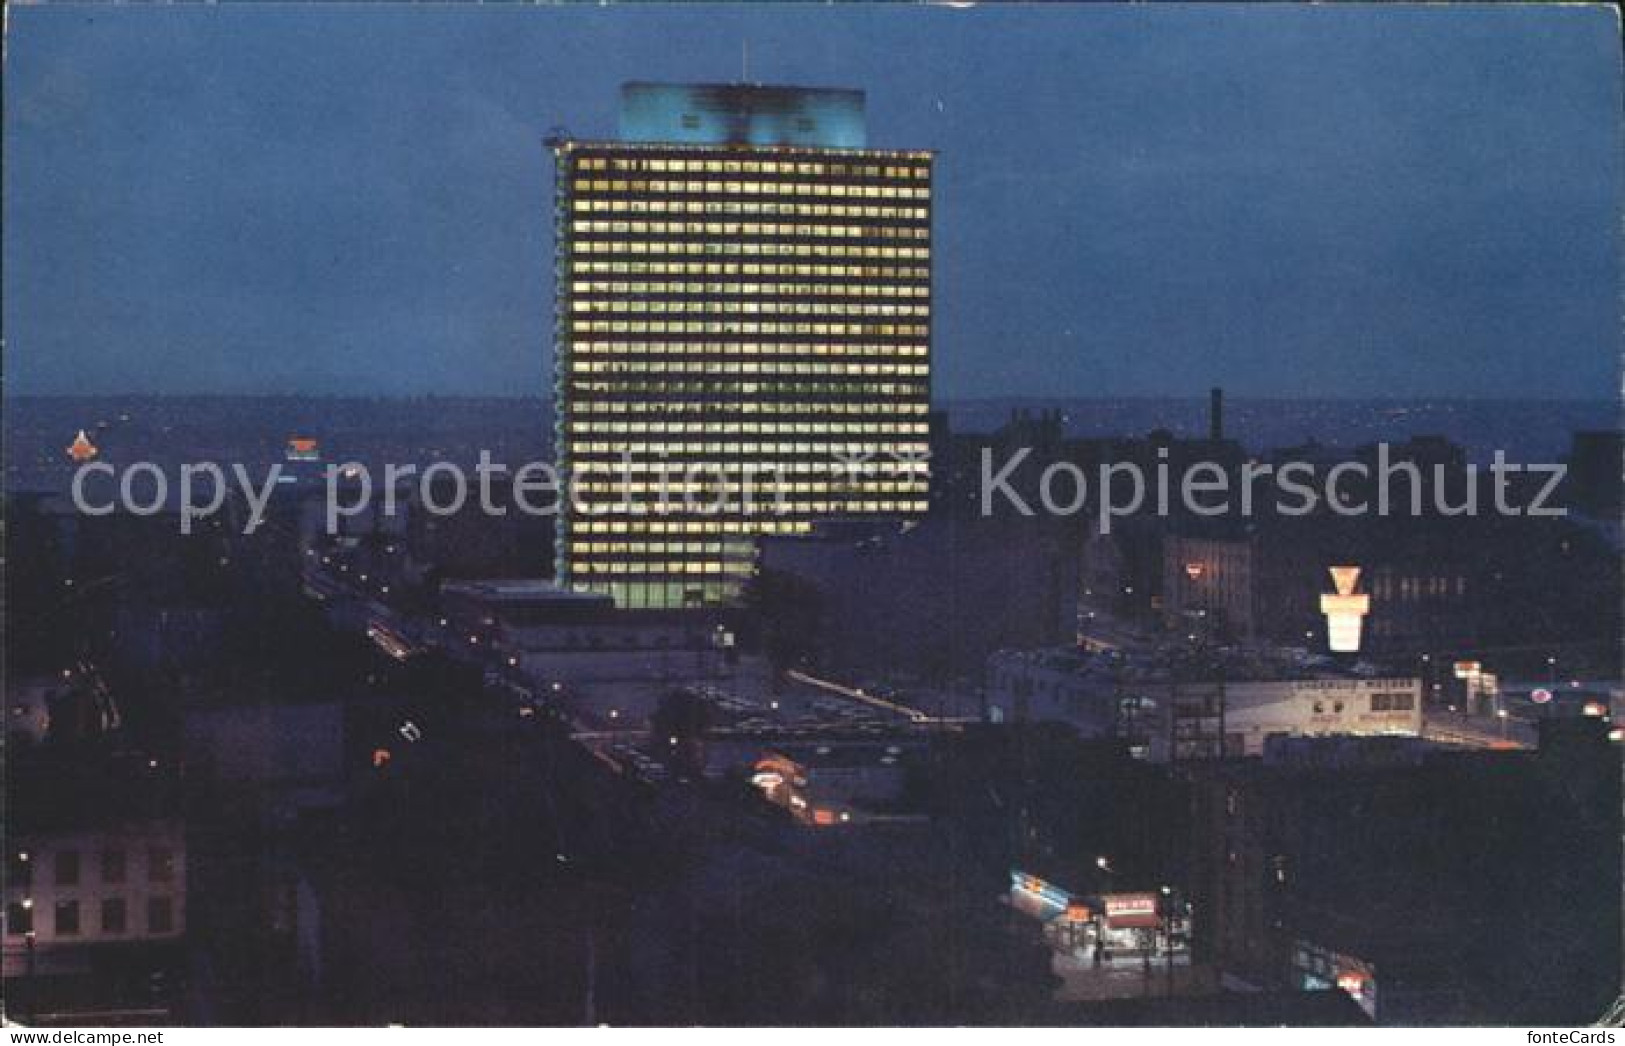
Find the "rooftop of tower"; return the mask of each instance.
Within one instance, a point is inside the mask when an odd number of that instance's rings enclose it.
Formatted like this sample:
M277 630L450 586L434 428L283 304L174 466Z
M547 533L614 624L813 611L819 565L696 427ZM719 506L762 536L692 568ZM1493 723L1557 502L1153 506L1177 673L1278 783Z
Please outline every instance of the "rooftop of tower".
M800 146L845 149L866 148L865 96L861 90L742 84L668 84L632 82L622 85L619 136L623 142L651 142L698 145Z

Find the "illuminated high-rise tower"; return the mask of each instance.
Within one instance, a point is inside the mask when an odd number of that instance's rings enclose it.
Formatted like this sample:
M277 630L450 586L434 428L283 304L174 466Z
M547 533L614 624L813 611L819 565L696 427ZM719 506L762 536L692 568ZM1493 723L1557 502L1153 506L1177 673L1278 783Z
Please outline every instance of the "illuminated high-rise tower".
M628 84L622 89L620 141L556 140L557 303L556 326L557 454L578 488L558 527L558 577L573 588L611 593L622 608L666 608L724 605L735 600L754 568L756 537L807 532L818 519L911 517L926 512L931 312L931 152L868 149L862 92L775 87Z

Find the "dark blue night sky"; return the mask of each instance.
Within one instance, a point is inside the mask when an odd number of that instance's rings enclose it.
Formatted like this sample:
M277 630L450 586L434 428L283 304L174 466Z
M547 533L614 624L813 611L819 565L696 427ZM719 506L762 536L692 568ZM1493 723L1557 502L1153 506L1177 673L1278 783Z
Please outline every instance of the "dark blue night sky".
M1611 6L922 8L293 7L272 8L12 7L6 64L4 319L8 392L535 393L548 387L551 278L549 127L609 136L621 80L737 80L746 39L753 81L861 87L868 93L872 145L940 149L937 252L938 396L1191 394L1221 383L1238 395L1610 397L1621 347L1619 43Z

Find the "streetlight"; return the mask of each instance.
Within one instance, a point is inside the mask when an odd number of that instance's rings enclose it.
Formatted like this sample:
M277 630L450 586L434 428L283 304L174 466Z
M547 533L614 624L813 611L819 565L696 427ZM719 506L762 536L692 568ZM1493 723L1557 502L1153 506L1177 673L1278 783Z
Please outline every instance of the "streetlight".
M1165 884L1160 887L1167 984L1167 990L1170 997L1174 994L1174 942L1173 937L1174 915L1173 891L1171 885Z

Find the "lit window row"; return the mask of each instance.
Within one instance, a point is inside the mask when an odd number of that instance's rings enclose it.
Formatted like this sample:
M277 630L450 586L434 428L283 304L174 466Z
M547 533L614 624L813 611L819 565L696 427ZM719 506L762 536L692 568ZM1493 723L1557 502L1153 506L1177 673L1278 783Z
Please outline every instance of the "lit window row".
M575 496L582 501L614 503L627 496L644 503L642 496L649 495L648 504L658 506L668 504L681 505L685 496L692 497L698 507L720 499L732 507L746 500L755 505L773 508L781 498L787 511L799 505L806 496L815 495L827 500L831 495L924 495L927 489L924 481L865 480L850 482L824 482L776 483L755 480L749 485L728 483L725 490L719 489L717 481L706 482L673 479L668 482L586 482L577 486Z
M605 575L668 575L681 574L704 575L747 575L752 572L753 564L749 562L703 559L696 560L640 561L633 563L622 560L601 561L589 560L572 561L570 568L572 574Z
M930 208L892 205L867 205L832 203L805 203L796 201L762 200L701 201L682 199L635 199L579 197L571 201L570 210L578 214L606 213L615 214L722 214L884 219L891 220L928 221Z
M742 555L729 555L730 549L725 543L716 542L617 541L613 542L572 542L570 546L571 556L588 556L592 557L615 556L687 557L706 556L722 561L754 563L754 550L748 550Z
M810 435L827 433L833 435L929 435L929 424L922 422L855 422L835 421L813 422L784 422L762 421L743 422L698 420L693 421L671 420L657 422L639 421L608 421L584 418L569 425L574 434L584 437L596 435L643 435L648 436L715 433L737 435Z
M736 361L718 362L707 360L663 360L632 363L577 359L571 361L569 370L574 374L708 374L778 376L873 376L926 377L930 368L925 364L859 364L826 362L759 364Z
M570 355L608 355L613 356L666 355L686 357L719 356L763 357L767 356L856 357L872 355L889 357L927 356L929 351L927 343L812 343L800 341L773 342L657 341L602 340L582 338L570 341L566 347Z
M868 337L927 337L929 328L924 325L876 323L820 323L808 322L782 323L767 321L738 321L658 320L640 321L575 319L570 328L576 333L644 334L653 333L742 334L782 334Z
M718 433L743 437L817 431L822 428L837 434L888 433L909 434L910 423L898 420L860 421L865 418L927 417L930 405L922 400L918 402L900 400L854 405L811 404L777 405L737 404L712 407L696 403L656 407L633 403L626 411L608 409L616 404L593 403L592 408L580 407L566 427L575 435L590 437L616 433L648 439L663 436L678 436L696 432L698 426L712 425Z
M780 534L803 534L810 531L811 523L800 520L776 520L766 519L753 521L720 518L708 519L681 518L665 520L636 520L612 522L577 519L570 522L569 529L572 534L605 535L731 535L750 536Z
M581 313L640 314L656 313L673 314L695 313L854 316L930 316L930 306L926 304L903 304L852 302L812 302L789 300L759 299L712 298L673 300L613 299L575 299L572 304L572 312Z
M724 494L696 495L690 503L680 499L664 502L622 501L619 495L612 495L596 505L579 507L572 518L579 523L591 518L603 521L621 521L645 517L656 518L721 516L745 519L757 517L769 519L789 515L818 518L839 515L869 513L901 514L928 511L928 503L921 500L870 499L859 497L776 501L772 498L759 496L748 502L743 502L738 491ZM618 527L606 533L620 533Z
M831 455L819 458L773 462L754 460L725 460L721 457L652 460L636 457L626 461L618 458L586 463L576 471L583 481L595 476L668 475L675 481L691 468L696 475L713 479L720 477L729 483L768 482L788 476L810 475L828 478L838 473L845 479L847 464ZM881 457L864 458L859 454L864 476L882 478L888 476L918 477L929 464L928 460ZM754 447L743 443L740 447Z
M743 583L740 579L714 580L685 579L673 582L621 581L572 582L571 587L578 591L594 591L610 595L617 607L629 609L690 609L697 606L720 606L738 598Z
M668 194L811 196L863 199L930 199L930 187L892 183L880 184L861 184L826 181L746 181L724 180L614 179L578 177L572 183L573 192Z
M671 555L710 555L722 557L731 549L721 542L699 541L630 541L620 540L611 542L597 541L572 541L569 546L573 553L592 555L639 554L660 556Z
M631 539L617 534L618 541L585 541L572 539L567 547L571 557L585 556L600 558L613 556L630 561L655 557L680 557L686 560L700 558L729 563L753 565L757 557L754 541L718 536L702 541L653 540L641 537Z
M703 296L711 299L729 295L779 295L835 297L928 297L931 289L925 284L861 284L717 281L666 281L578 280L570 285L574 295L605 294L638 294Z
M669 378L646 380L642 373L633 370L632 376L614 380L577 379L571 382L571 389L579 393L599 394L636 395L645 401L652 397L687 395L720 398L742 395L803 396L839 396L860 401L870 397L925 395L928 391L924 384L915 382L815 381L780 380L776 381L745 381L718 379L692 380Z
M647 235L730 237L750 236L759 237L799 237L804 238L929 240L931 230L925 226L855 225L815 223L729 222L656 222L612 220L578 220L572 223L572 231L577 234Z
M798 463L821 466L810 476L786 469L771 469L750 461L723 462L712 460L645 462L658 470L627 470L625 462L601 462L576 471L573 488L576 493L616 495L621 492L680 495L724 488L733 492L748 491L754 494L776 491L829 494L866 489L923 494L928 480L928 462L858 462L851 467L865 470L855 475L849 475L844 464L833 457L825 461Z
M849 265L826 263L782 263L694 261L609 261L573 258L570 266L579 275L632 275L783 276L816 277L832 279L846 278L867 280L926 281L931 277L929 267L898 265Z
M634 459L640 455L670 455L676 457L698 455L749 454L760 456L811 457L815 455L840 455L852 458L869 458L873 463L888 457L922 461L929 453L928 444L921 442L892 440L884 442L726 441L641 442L634 449L626 442L573 439L567 443L567 450L577 458L605 454L606 464L619 462L619 455L634 450Z
M577 167L584 170L627 172L760 174L794 174L806 176L837 176L903 178L923 179L929 176L930 167L926 163L905 164L882 164L845 160L732 159L669 157L620 156L610 157L583 155L576 160Z
M825 368L821 367L812 376L821 379L814 381L785 379L766 381L724 380L707 371L697 372L709 375L706 379L692 380L662 377L651 380L646 368L631 368L622 376L608 380L579 378L572 381L570 388L579 393L614 395L637 395L646 401L651 396L697 396L710 399L718 399L741 395L818 396L821 402L828 402L827 396L838 396L866 403L876 397L925 396L929 390L924 382L833 381Z
M758 255L796 257L836 257L846 259L870 258L889 259L929 259L931 249L925 246L903 247L821 243L653 241L606 241L584 240L573 243L574 252L588 254L665 254Z
M590 423L590 415L630 415L652 420L668 415L687 415L702 413L714 419L735 415L883 416L928 413L927 389L916 387L894 395L899 398L859 398L856 393L840 399L754 401L725 400L720 397L706 398L694 393L695 398L679 400L638 398L633 400L580 398L572 407L573 416L581 419L581 425ZM918 397L919 402L912 402L905 397ZM592 390L601 395L611 390Z

